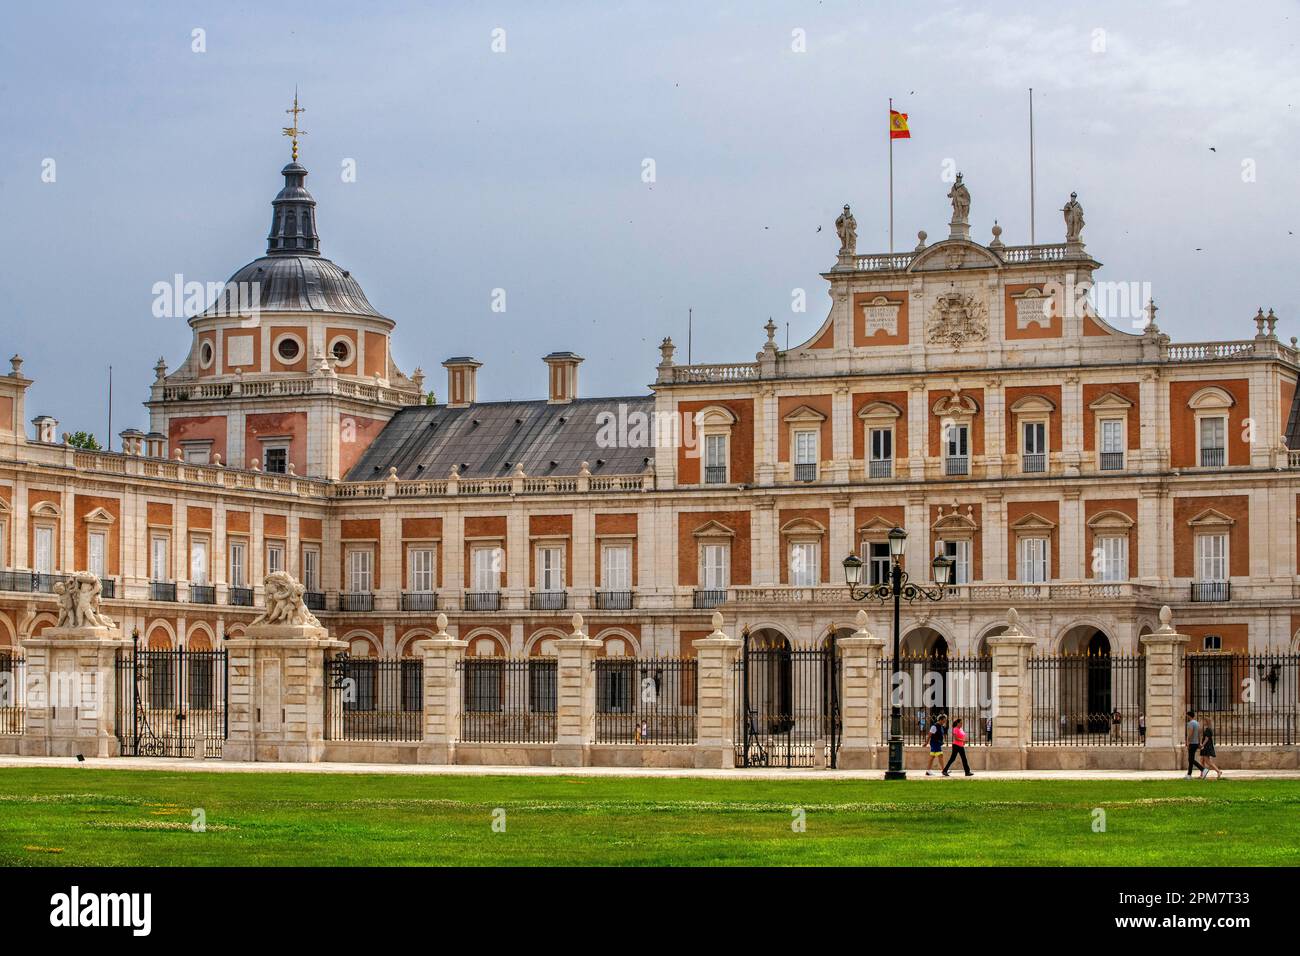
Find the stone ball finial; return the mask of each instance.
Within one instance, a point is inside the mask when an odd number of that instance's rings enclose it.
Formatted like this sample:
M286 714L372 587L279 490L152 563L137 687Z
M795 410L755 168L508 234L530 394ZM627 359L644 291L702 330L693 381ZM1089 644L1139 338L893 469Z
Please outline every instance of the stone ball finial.
M920 230L917 234L918 242L915 251L920 251L925 248L928 237L928 233L924 230Z
M723 625L724 621L722 613L715 610L711 617L711 624L715 631L720 631Z
M398 476L397 469L395 466L390 466L388 473L388 480L397 480Z

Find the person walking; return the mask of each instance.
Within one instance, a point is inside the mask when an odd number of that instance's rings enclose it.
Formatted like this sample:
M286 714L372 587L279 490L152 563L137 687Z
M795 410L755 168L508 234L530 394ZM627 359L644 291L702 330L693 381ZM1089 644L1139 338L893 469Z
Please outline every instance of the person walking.
M987 716L985 720L984 731L985 729L986 744L992 744L993 736L993 720L991 716Z
M1143 713L1139 715L1138 722L1138 730L1141 744L1145 745L1146 735L1146 721L1145 714Z
M965 751L966 733L963 726L964 718L958 718L953 721L952 734L952 743L950 756L941 774L946 777L950 776L949 770L959 756L964 768L965 776L974 776L969 766Z
M1185 739L1188 753L1188 766L1186 778L1191 779L1194 770L1205 770L1196 758L1199 749L1201 725L1195 718L1195 711L1189 709L1186 713L1187 718Z
M943 756L943 744L946 732L947 714L939 714L930 726L928 731L929 749L928 763L925 775L930 776L935 775L934 769Z
M1201 737L1200 756L1204 763L1201 775L1204 780L1211 769L1216 773L1216 781L1222 777L1222 770L1217 766L1214 739L1214 731L1211 719L1206 718Z
M1122 713L1116 708L1111 715L1111 734L1114 741L1119 742L1122 735Z

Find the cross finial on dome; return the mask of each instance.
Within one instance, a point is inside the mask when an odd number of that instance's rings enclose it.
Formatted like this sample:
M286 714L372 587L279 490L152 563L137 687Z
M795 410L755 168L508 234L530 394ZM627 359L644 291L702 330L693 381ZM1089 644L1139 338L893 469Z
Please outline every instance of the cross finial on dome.
M283 128L282 133L292 139L292 146L291 153L292 161L296 163L298 158L298 136L306 135L306 131L302 130L298 127L298 115L306 109L299 107L298 90L295 85L293 108L284 111L293 116L293 126Z

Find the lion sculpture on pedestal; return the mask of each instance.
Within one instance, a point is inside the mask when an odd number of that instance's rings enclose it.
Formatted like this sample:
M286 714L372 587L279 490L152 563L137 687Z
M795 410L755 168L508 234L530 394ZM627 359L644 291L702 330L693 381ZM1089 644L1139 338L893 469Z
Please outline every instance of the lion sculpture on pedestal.
M275 571L264 578L265 609L261 615L253 621L251 625L293 625L319 627L320 622L305 605L303 598L305 587L283 571Z

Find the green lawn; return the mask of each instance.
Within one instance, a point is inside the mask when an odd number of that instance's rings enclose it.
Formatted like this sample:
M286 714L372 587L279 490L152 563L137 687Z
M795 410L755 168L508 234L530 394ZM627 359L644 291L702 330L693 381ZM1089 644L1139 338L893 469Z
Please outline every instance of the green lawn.
M1300 865L1300 781L996 781L990 780L812 781L555 777L371 776L326 774L220 773L26 768L0 770L0 865L740 865L910 865L1015 864L1130 865ZM206 812L206 833L190 829L195 807ZM793 807L806 811L806 831L792 831ZM1094 809L1104 809L1106 832L1093 832ZM495 809L505 811L505 832L493 832Z

